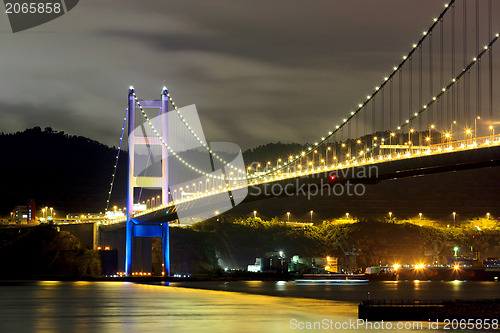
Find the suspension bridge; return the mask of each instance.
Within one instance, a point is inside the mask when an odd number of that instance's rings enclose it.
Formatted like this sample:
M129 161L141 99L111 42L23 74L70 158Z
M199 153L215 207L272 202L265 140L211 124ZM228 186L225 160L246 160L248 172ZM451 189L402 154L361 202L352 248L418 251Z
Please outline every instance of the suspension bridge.
M244 201L263 199L263 187L271 187L273 196L285 195L299 186L295 180L300 179L309 189L332 189L338 184L380 181L386 179L496 165L500 164L500 135L495 133L498 115L498 84L494 74L498 69L497 42L500 37L493 29L496 25L492 0L453 0L444 5L443 11L431 21L429 25L376 87L315 142L302 150L288 156L278 156L268 161L244 163L238 148L227 144L206 142L194 107L178 108L166 87L162 88L160 100L140 100L134 88L130 87L120 146L128 127L129 171L126 216L112 220L109 224L125 225L125 273L131 275L134 237L162 237L164 274L169 275L169 222L178 220L183 224L190 224L222 213ZM107 204L109 208L116 170L116 163ZM252 195L252 189L257 189L260 195ZM156 114L150 115L152 108Z

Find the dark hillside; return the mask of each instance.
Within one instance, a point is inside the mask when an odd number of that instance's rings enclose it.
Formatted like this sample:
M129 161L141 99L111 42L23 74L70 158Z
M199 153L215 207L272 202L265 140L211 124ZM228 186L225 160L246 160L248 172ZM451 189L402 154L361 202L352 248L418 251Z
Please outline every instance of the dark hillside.
M2 159L0 166L0 186L1 190L0 213L6 214L16 206L26 204L27 200L34 199L39 207L49 205L57 210L65 212L96 211L103 211L105 207L117 150L84 137L66 135L64 132L55 132L50 127L42 131L38 126L15 134L0 134L0 155ZM126 154L121 154L120 163L117 185L115 193L124 193Z

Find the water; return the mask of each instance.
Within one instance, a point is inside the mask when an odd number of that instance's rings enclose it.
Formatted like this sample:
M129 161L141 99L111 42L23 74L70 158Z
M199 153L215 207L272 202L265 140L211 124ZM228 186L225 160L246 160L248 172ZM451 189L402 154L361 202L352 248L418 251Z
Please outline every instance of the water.
M368 291L372 300L407 299L427 300L486 299L500 298L500 282L458 281L386 281L363 283L333 283L315 282L259 281L235 281L227 282L209 281L207 282L188 282L170 283L170 286L180 286L184 287L261 294L276 296L299 297L307 297L319 299L352 302L357 304L361 301L367 299Z
M357 318L357 302L365 297L368 289L375 295L396 295L400 292L428 299L436 298L440 295L448 295L452 298L499 298L499 284L492 282L430 282L372 283L364 285L302 285L291 282L279 282L242 281L232 282L173 283L168 286L139 284L120 282L40 282L25 284L0 284L0 332L185 332L317 332L336 331L328 329L298 329L299 323L327 322L333 324L355 322ZM240 292L230 292L196 289L192 287L233 290ZM353 332L371 332L363 326ZM418 332L431 332L424 322L424 329ZM268 295L247 294L241 292L264 293ZM327 299L304 298L320 296ZM410 332L415 330L398 330L398 332ZM267 296L278 295L289 297ZM178 287L182 285L189 288Z

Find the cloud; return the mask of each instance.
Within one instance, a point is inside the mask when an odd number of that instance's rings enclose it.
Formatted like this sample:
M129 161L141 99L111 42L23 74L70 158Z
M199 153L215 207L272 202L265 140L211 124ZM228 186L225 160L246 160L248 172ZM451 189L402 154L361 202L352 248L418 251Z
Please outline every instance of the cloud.
M358 0L349 1L323 0L314 1L278 0L272 2L223 0L215 1L147 1L117 0L105 1L83 1L73 10L59 19L24 33L0 35L2 61L4 65L0 67L0 103L3 120L0 128L4 131L15 131L31 126L51 126L68 132L87 136L110 145L116 144L121 129L128 85L135 85L139 98L148 99L158 98L164 80L178 106L196 104L209 141L231 141L247 148L273 141L311 142L329 130L373 88L409 48L410 44L442 9L441 4L431 0L420 1ZM0 29L10 30L5 24Z
M78 135L93 138L101 138L105 141L114 142L117 144L119 138L114 135L110 134L109 129L105 123L96 123L94 119L74 112L65 108L59 108L51 105L37 104L12 104L0 103L0 113L2 116L2 121L0 124L0 132L10 133L14 129L20 130L37 126L42 128L51 127L55 130L67 132L67 134Z

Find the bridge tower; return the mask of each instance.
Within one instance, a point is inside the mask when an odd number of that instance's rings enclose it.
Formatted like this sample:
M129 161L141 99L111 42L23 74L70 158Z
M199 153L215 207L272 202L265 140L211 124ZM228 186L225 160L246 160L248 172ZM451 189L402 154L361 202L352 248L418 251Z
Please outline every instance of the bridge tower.
M162 243L163 271L166 276L170 276L169 231L169 222L141 222L133 218L134 210L134 190L139 188L146 189L161 189L162 206L167 206L169 199L168 166L168 150L157 135L144 126L148 124L136 125L136 110L139 101L143 109L150 108L160 109L158 128L161 137L166 144L168 136L167 133L168 127L166 114L168 110L169 97L167 88L164 87L161 94L161 100L137 101L134 88L130 86L128 98L128 175L127 198L126 245L125 243L125 271L127 276L131 276L132 272L133 245L135 237L162 237ZM150 148L153 146L161 147L161 175L151 176L141 175L140 170L136 170L138 165L136 162L137 155L136 149L141 145Z

